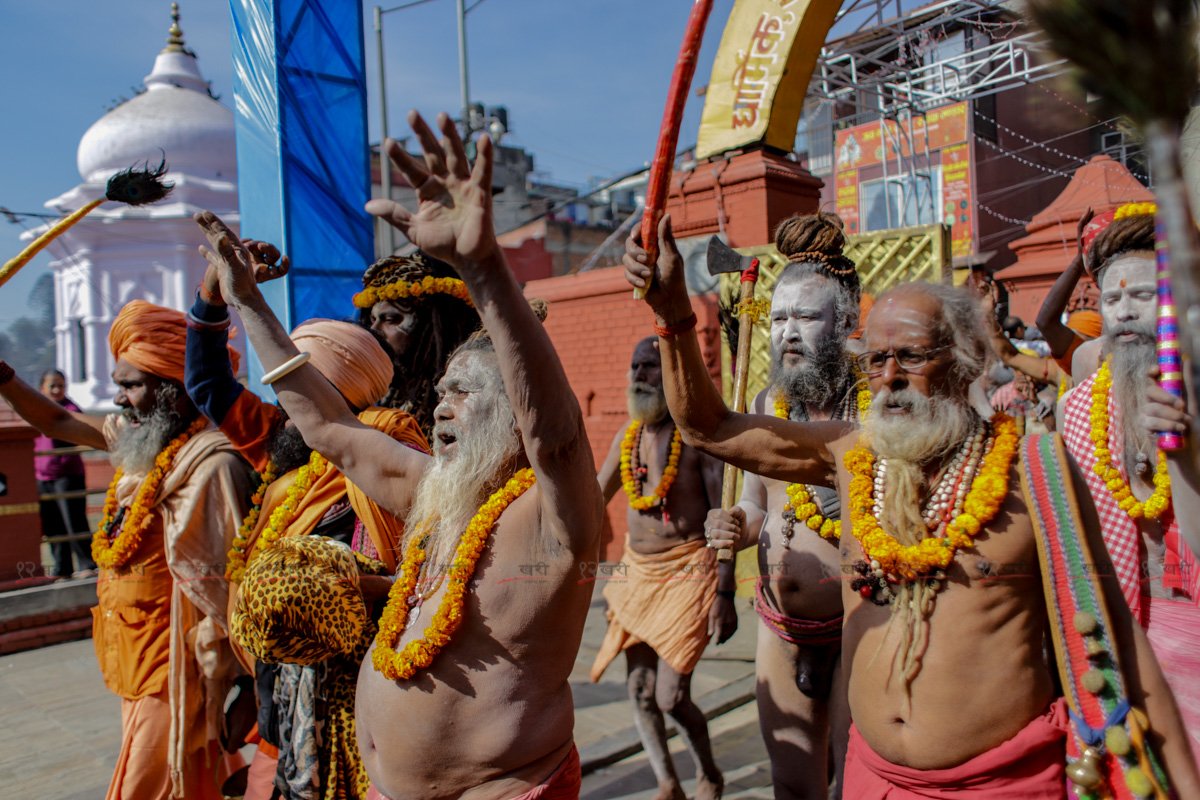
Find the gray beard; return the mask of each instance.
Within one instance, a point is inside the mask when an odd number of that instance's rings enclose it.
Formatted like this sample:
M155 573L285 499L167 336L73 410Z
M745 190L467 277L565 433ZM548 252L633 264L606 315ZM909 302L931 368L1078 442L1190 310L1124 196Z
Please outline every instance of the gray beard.
M937 458L946 456L962 444L971 433L976 414L968 403L955 401L941 396L927 397L911 389L894 392L884 386L875 396L870 413L861 424L869 445L879 458L887 458L887 476L880 522L905 546L916 545L926 536L927 529L921 516L921 492L925 484L924 466ZM885 413L888 403L898 403L911 409L909 414L897 416Z
M851 365L846 356L844 339L835 336L819 341L814 349L801 344L792 346L807 358L805 364L791 368L783 367L782 360L785 349L772 350L769 380L788 400L795 411L802 405L820 408L828 408L843 396L851 373Z
M654 424L664 419L668 413L668 407L663 389L644 382L634 382L628 386L626 392L628 412L631 418L644 424Z
M889 470L893 461L905 461L922 465L950 453L965 441L977 416L968 403L956 401L943 396L927 397L910 388L895 392L884 386L874 397L869 415L862 423L863 430L872 449L879 457L889 459ZM886 414L888 403L898 403L908 408L910 413L903 415Z
M1137 413L1144 400L1146 390L1152 381L1147 372L1156 360L1156 341L1153 327L1142 323L1121 323L1107 333L1109 338L1107 346L1112 356L1111 370L1114 400L1120 409L1123 431L1125 439L1124 455L1127 468L1131 475L1135 474L1136 456L1140 454L1153 458L1157 450L1157 443L1154 435L1137 422ZM1139 340L1132 342L1117 342L1114 336L1128 332L1139 333Z
M521 443L511 407L503 393L499 391L486 418L469 431L447 423L439 423L433 430L433 441L436 448L439 432L449 431L456 436L455 452L451 458L435 455L433 463L427 468L417 487L414 501L405 522L408 535L426 535L427 577L448 566L461 535L486 498L502 486L510 476L503 470L521 453Z
M125 428L110 448L109 455L111 464L127 473L140 474L150 472L158 455L183 429L186 423L174 406L182 390L173 384L162 383L157 391L155 407L149 414L142 416L131 410L126 412L126 416L139 420L139 426Z

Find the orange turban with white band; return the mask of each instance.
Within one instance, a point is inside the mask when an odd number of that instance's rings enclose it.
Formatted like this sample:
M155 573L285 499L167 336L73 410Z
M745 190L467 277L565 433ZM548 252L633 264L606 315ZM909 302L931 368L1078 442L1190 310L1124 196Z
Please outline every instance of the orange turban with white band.
M297 348L310 354L310 362L343 396L356 411L362 411L375 405L388 390L393 374L393 363L385 350L372 333L356 324L325 319L313 319L302 323L293 330L291 337Z
M124 306L113 321L109 333L109 343L114 359L123 359L137 369L153 375L183 383L187 327L184 313L140 300L133 300ZM239 353L230 346L229 353L232 368L236 375L240 359Z

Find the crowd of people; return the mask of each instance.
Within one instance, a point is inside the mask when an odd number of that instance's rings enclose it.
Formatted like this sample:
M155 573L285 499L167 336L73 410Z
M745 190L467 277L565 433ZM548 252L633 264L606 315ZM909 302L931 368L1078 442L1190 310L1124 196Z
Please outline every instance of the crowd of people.
M122 744L108 799L211 798L578 798L582 781L569 681L600 569L609 624L590 676L596 681L623 653L632 715L664 799L685 797L666 743L670 716L696 762L697 798L720 798L724 783L690 679L709 640L726 641L736 628L734 567L719 552L756 548L757 706L776 797L872 800L967 796L1049 798L1200 797L1200 589L1197 467L1179 453L1158 451L1157 432L1191 433L1191 409L1155 384L1153 208L1132 207L1080 223L1080 253L1048 298L1035 333L1018 319L997 319L991 291L909 282L867 303L838 218L822 212L785 219L774 242L787 261L770 298L770 380L744 414L727 408L704 365L669 216L662 221L655 264L635 234L626 244L625 273L654 312L655 327L631 352L627 419L597 473L580 406L542 324L546 304L526 300L505 262L491 221L492 142L481 137L473 166L450 118L438 117L442 138L413 113L422 161L389 141L386 152L417 192L416 211L384 199L367 206L420 249L414 256L384 258L365 271L357 321L309 320L286 332L258 288L288 272L290 262L270 243L242 239L209 211L197 215L209 268L187 314L135 300L120 310L110 332L119 414L98 420L64 404L61 375L29 387L0 362L0 396L51 441L106 450L117 468L89 554L77 551L78 569L100 569L93 636L104 683L122 699ZM240 355L228 344L235 309L278 401L268 404L236 380ZM604 503L623 492L629 527L620 564L599 565ZM1085 270L1100 288L1099 312L1063 313ZM73 461L39 464L45 492L68 491ZM736 505L722 508L723 465L745 470ZM60 573L74 571L66 548L55 554ZM64 531L81 524L63 509Z

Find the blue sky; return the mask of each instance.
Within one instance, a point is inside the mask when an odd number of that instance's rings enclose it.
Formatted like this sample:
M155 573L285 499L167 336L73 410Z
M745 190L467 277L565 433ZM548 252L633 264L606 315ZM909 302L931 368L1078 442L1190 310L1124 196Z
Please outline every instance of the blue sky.
M508 106L512 134L505 141L533 152L538 170L557 182L582 185L591 177L613 176L643 165L652 156L667 88L691 4L688 0L485 0L467 17L471 95L473 101ZM82 135L116 97L129 97L150 71L170 24L170 3L163 0L54 1L0 0L0 70L7 78L0 90L0 205L21 212L44 212L43 203L80 183L75 151ZM405 112L412 106L430 116L443 109L456 113L460 103L455 0L433 0L425 5L384 16L391 135L406 134ZM181 24L188 46L198 54L201 69L226 105L233 98L228 0L180 0ZM51 259L44 253L0 290L0 330L24 312L28 291ZM693 87L705 84L732 0L716 0ZM370 3L363 5L369 79L370 127L373 141L379 136L375 80L375 42ZM692 93L680 137L681 146L695 142L702 103ZM5 261L21 249L20 228L0 219L0 245ZM405 0L384 1L385 9Z

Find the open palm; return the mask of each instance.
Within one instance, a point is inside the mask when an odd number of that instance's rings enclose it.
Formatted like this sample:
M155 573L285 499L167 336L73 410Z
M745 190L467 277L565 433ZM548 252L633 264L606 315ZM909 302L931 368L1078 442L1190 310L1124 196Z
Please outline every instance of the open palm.
M438 125L445 137L439 142L430 128L417 112L411 110L408 119L422 146L425 162L418 162L391 139L386 144L387 154L416 191L419 205L415 214L390 199L371 200L365 208L368 212L388 222L398 229L414 244L431 255L454 265L462 272L487 259L497 248L492 217L491 191L493 151L490 139L486 136L479 139L476 163L471 168L461 139L452 120L444 113L438 115Z

